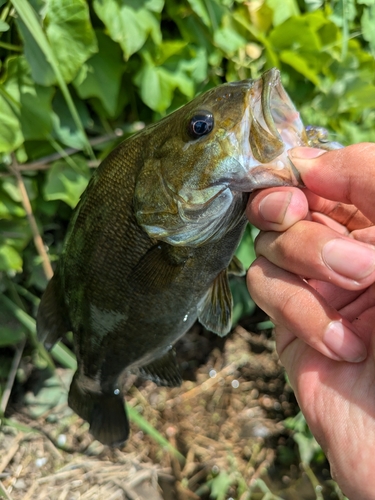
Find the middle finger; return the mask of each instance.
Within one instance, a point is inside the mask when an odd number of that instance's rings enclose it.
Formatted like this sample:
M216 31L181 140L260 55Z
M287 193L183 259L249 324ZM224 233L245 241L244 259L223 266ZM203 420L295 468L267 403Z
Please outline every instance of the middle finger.
M280 233L271 231L261 232L255 241L255 250L257 255L266 257L272 263L286 270L303 277L326 281L349 290L359 290L365 288L375 281L375 248L371 245L357 241L340 234L328 227L315 222L303 220L296 223L285 232Z

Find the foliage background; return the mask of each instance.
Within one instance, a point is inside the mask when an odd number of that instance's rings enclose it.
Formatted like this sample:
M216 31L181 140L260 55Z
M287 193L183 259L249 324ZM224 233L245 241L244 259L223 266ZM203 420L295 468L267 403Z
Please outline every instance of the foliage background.
M281 69L283 83L307 124L326 126L342 144L374 140L375 102L375 0L99 0L0 0L0 333L0 412L5 410L4 400L14 355L29 356L36 367L52 366L52 359L35 340L35 313L50 270L39 238L41 234L52 264L58 257L70 215L90 177L90 171L123 138L184 104L200 92L226 81L259 77L264 70L274 66ZM237 289L237 316L252 309L252 304L242 289ZM247 265L252 259L252 234L250 230L239 252ZM74 358L60 346L54 352L54 357L66 366L74 367Z

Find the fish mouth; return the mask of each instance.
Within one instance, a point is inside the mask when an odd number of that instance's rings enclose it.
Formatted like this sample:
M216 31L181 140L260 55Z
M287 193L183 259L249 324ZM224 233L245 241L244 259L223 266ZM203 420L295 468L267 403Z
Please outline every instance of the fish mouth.
M249 130L249 140L252 156L258 162L258 167L252 168L251 175L253 182L257 180L255 188L268 187L270 182L274 185L280 185L280 179L285 179L284 184L303 185L298 172L289 159L287 152L291 148L307 144L306 132L299 113L282 85L280 77L280 70L273 68L266 72L255 82L249 93L248 104L251 123ZM270 173L265 170L272 169L273 182L269 179ZM263 176L265 181L260 182ZM258 185L258 182L265 185Z

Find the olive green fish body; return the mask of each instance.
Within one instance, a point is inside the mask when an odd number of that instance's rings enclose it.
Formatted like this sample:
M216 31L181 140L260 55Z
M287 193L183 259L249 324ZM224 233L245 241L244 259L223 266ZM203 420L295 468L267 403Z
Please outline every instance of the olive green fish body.
M42 299L37 318L38 337L49 348L69 330L73 330L78 366L69 394L69 405L89 423L92 434L104 444L116 445L126 440L129 430L123 399L117 380L124 371L132 371L161 385L179 385L181 381L172 346L198 319L204 326L220 335L228 334L231 326L232 298L228 282L228 272L242 272L234 254L246 224L245 209L249 194L254 189L283 185L301 185L287 155L287 150L294 146L309 144L309 139L297 112L281 85L278 70L270 70L259 79L225 84L207 92L157 123L148 127L125 141L108 156L94 174L73 215L60 261ZM320 132L314 134L314 141L323 136Z

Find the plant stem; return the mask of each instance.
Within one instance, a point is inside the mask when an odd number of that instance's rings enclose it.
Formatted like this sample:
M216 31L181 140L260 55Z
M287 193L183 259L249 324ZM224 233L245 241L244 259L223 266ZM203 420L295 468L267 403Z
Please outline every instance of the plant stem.
M41 237L39 231L32 209L31 205L26 189L22 176L19 171L17 162L13 156L13 163L10 168L16 179L18 188L21 194L22 204L27 216L33 236L34 242L36 249L42 260L43 269L47 279L51 279L53 275L52 267Z

